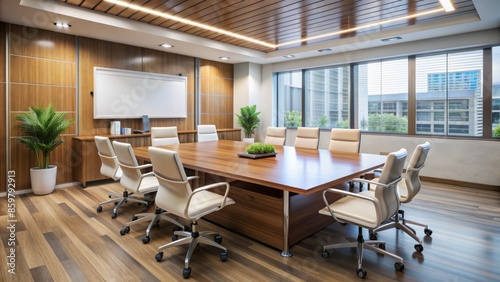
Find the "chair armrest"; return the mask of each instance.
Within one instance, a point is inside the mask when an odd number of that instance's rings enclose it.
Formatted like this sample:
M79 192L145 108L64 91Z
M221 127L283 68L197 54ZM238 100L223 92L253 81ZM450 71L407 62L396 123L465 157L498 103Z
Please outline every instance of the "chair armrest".
M199 176L188 176L187 179L188 181L192 181L191 180L199 178Z
M187 207L191 206L190 205L191 200L195 194L199 193L200 192L212 189L217 187L226 186L226 189L222 200L219 209L221 209L226 205L226 201L229 191L229 187L230 189L229 183L225 182L217 182L219 183L215 183L211 184L201 187L195 189L190 196L188 200Z
M154 172L153 171L146 173L142 174L142 177L140 178L143 178L151 176L155 176Z

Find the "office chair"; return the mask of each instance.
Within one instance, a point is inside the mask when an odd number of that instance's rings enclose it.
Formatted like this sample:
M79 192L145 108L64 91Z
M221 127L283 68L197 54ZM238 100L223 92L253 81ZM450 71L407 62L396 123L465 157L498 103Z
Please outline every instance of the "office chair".
M336 128L332 128L331 131L329 145L329 151L337 153L359 153L360 149L361 139L361 131L358 129L350 129ZM349 186L353 187L354 185L352 181L349 181ZM360 182L360 188L362 185Z
M153 170L160 184L156 197L156 204L161 208L167 210L173 214L191 221L191 231L175 231L171 242L159 247L158 253L155 257L157 261L161 261L163 257L163 249L184 244L190 244L185 259L185 267L183 271L183 277L187 279L191 273L189 262L195 248L198 244L205 244L213 246L223 250L220 256L221 261L226 261L228 257L227 249L221 245L222 238L217 232L209 231L199 232L197 229L198 219L206 215L219 210L228 205L236 203L228 196L230 185L226 182L222 182L211 184L192 190L189 180L196 177L187 177L180 159L177 152L154 147L150 147L148 150L153 166ZM215 188L225 194L223 195L208 191ZM215 235L214 240L208 239L207 236Z
M215 125L198 125L197 132L197 140L198 142L215 141L219 140Z
M132 195L136 193L144 194L157 191L158 183L152 172L143 174L141 170L152 166L149 164L139 166L135 157L131 144L113 141L113 145L120 167L123 172L122 176L120 179L120 184L125 188L120 202L115 207L111 216L113 219L116 218L118 208L125 203L132 202L143 204L143 212L151 205L151 201L149 201L144 198L140 198Z
M111 178L115 181L119 180L122 175L122 171L118 163L116 155L110 141L108 137L99 136L95 136L94 138L96 146L98 150L98 154L101 161L100 173L104 175ZM119 202L123 197L123 196L110 191L108 197L113 199L104 201L99 204L97 208L97 212L102 212L102 205L109 203L115 203L116 206Z
M171 126L173 127L152 127L151 130L151 136L152 146L158 146L174 144L178 144L180 143L178 137L177 131L177 127L175 126Z
M267 144L277 145L284 146L286 141L286 127L268 127L266 133L266 135L264 143Z
M358 226L358 234L357 241L352 242L327 245L323 247L322 256L326 258L329 254L328 250L338 248L357 247L358 251L358 258L357 275L361 278L366 277L367 273L362 267L363 253L364 248L378 253L390 256L398 260L395 264L395 269L401 271L404 269L403 259L400 257L385 250L385 242L381 241L365 241L362 234L362 228L375 229L392 216L397 213L400 203L397 188L397 184L401 179L401 175L408 152L404 148L400 150L389 154L378 182L370 181L358 178L352 180L358 182L372 183L376 186L374 191L364 191L359 193L355 193L343 190L330 188L324 191L323 196L326 207L319 211L320 214L331 216L337 221L341 223L350 223ZM330 204L327 199L327 193L341 194L344 197Z
M305 148L316 149L318 148L319 140L319 128L315 127L298 127L297 130L297 134L294 145L296 147Z
M401 203L410 203L420 190L421 186L419 175L420 171L424 165L430 148L430 142L426 142L423 144L417 145L417 146L411 157L403 177L404 181L402 181L398 184L399 194L399 199ZM411 224L424 227L424 232L427 236L431 236L432 230L428 228L428 225L405 219L403 210L399 209L393 218L394 221L383 225L371 231L370 235L370 239L377 240L377 234L378 232L392 228L401 229L419 243L414 245L415 250L419 252L423 252L422 240L416 235L416 231L407 224ZM375 178L374 181L378 181Z
M360 149L361 139L361 131L358 129L350 129L336 128L332 128L331 131L329 146L329 150L333 152L346 153L359 153Z

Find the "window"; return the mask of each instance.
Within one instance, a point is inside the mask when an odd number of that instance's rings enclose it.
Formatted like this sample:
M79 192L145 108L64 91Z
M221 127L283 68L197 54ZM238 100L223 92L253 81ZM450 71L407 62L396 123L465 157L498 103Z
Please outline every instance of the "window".
M492 50L492 110L492 126L493 130L492 135L495 138L500 138L500 47L493 47Z
M277 76L278 116L278 125L280 126L295 127L302 126L302 72L300 71L280 73Z
M384 132L407 133L408 129L408 58L373 62L360 64L355 67L358 75L357 79L358 99L357 112L358 125L361 130L368 131Z
M482 109L483 101L482 88L483 50L450 53L430 56L416 56L416 94L417 106L416 133L452 135L482 136ZM420 126L420 124L430 124L433 131L428 131L427 127ZM424 119L429 112L434 118Z
M328 128L337 127L348 128L350 89L349 84L350 70L349 66L332 67L332 68L305 70L305 101L306 115L305 126Z

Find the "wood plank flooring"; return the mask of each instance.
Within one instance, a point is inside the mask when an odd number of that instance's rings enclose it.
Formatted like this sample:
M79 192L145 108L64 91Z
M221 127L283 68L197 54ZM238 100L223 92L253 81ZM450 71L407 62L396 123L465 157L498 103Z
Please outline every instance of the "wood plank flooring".
M141 241L148 223L132 226L129 234L122 236L118 232L130 218L142 208L130 202L121 208L116 219L110 219L112 205L103 206L103 213L96 213L97 203L106 200L108 191L122 192L118 183L101 182L84 188L76 187L60 189L49 195L39 196L29 194L16 196L14 219L9 217L6 197L0 199L0 242L4 251L0 256L0 281L181 281L186 246L165 249L163 261L157 262L154 257L159 246L171 241L173 224L163 222L151 232L151 242L145 245ZM394 270L394 259L365 251L364 268L368 271L367 281L500 281L500 192L425 182L422 191L412 203L404 205L406 218L428 224L433 233L431 237L424 237L424 251L420 253L414 252L414 241L400 230L388 230L379 233L379 239L387 241L386 249L403 257L405 261L405 271L399 272ZM191 261L191 281L360 281L355 272L357 262L355 249L334 250L328 259L321 256L322 245L344 241L346 236L355 236L357 231L354 226L333 224L290 248L294 257L284 258L279 255L279 251L203 220L199 224L199 230L219 230L223 238L222 244L228 248L229 258L227 262L221 262L219 258L220 250L203 245L195 252ZM8 272L12 246L8 243L15 241L15 275ZM416 227L417 235L424 236L422 228ZM8 228L12 224L16 225L13 233Z

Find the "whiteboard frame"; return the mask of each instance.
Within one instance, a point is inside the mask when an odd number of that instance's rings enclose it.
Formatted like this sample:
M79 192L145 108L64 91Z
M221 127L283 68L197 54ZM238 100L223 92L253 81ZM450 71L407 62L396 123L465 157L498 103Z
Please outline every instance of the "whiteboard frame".
M151 118L187 118L187 77L118 69L99 67L94 67L93 115L94 119L121 119L142 118L143 115L147 115Z

